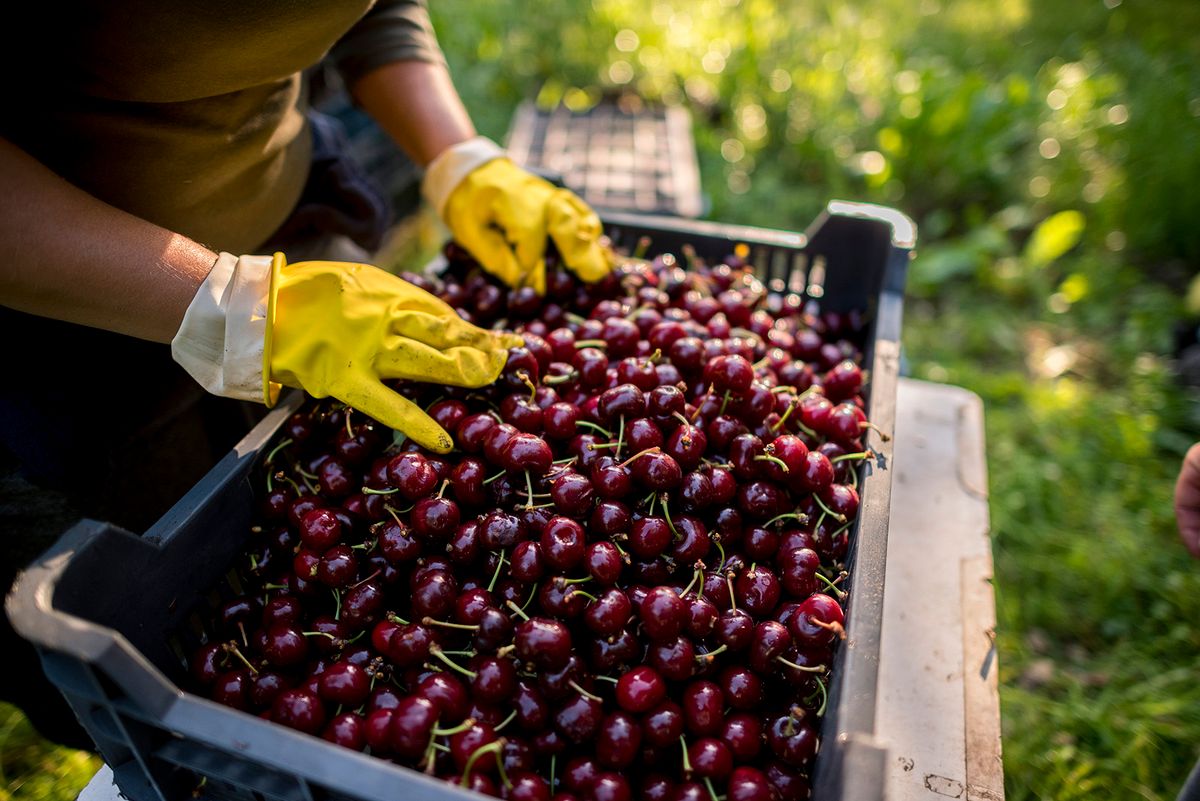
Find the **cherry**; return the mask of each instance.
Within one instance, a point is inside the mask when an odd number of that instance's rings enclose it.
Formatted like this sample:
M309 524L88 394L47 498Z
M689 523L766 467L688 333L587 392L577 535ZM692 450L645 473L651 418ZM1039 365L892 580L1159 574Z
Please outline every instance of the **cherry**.
M662 678L652 667L640 666L627 671L619 679L616 686L616 701L620 707L630 713L641 714L657 706L664 700L667 690L666 685Z
M623 417L631 418L643 416L646 412L646 403L645 396L642 390L633 384L625 383L607 390L600 395L598 409L601 419L605 422L612 423Z
M591 786L589 796L592 801L631 801L631 791L627 779L622 775L611 772L600 773Z
M674 590L668 587L655 587L649 591L639 606L639 614L645 634L654 642L668 642L673 640L680 634L686 618L687 606Z
M534 617L524 621L516 626L514 643L517 655L522 659L546 670L559 670L566 665L571 656L572 643L569 631L561 622L551 619Z
M623 502L607 500L596 503L589 518L589 529L592 533L601 537L609 537L626 532L629 528L631 517L629 509Z
M721 393L729 392L736 395L744 394L749 389L754 377L754 372L750 362L740 356L727 356L716 356L707 362L704 371L704 379L711 384L716 392Z
M413 532L419 537L426 540L446 540L460 523L460 509L454 501L440 497L427 497L417 501L411 512L410 521Z
M370 680L366 672L355 665L342 661L333 664L324 670L319 679L319 694L321 699L336 704L340 704L349 707L356 707L363 703L370 691Z
M822 593L815 593L804 600L797 609L789 624L788 630L799 646L810 647L829 645L837 636L844 636L844 613L837 601L830 596Z
M490 704L499 704L508 700L516 690L517 680L516 670L511 660L492 657L488 657L480 661L474 668L475 675L471 682L471 690L477 700Z
M763 742L763 732L761 718L757 715L745 712L737 712L727 717L722 727L720 736L738 762L747 762L756 758L760 753Z
M643 716L642 720L643 738L646 743L654 747L664 747L677 745L685 729L685 720L682 708L672 700L665 700Z
M266 638L263 648L263 654L267 661L276 666L286 667L298 664L308 656L308 643L303 633L292 624L275 624L266 629Z
M640 451L629 462L633 477L641 484L648 489L661 492L676 488L682 482L682 470L678 462L671 456L659 450Z
M591 482L583 475L573 472L567 472L560 475L551 482L550 491L552 500L556 508L560 513L569 517L582 517L591 511L594 494Z
M723 780L729 775L733 768L733 756L726 744L720 740L712 737L705 737L691 743L688 749L689 761L695 774L701 777L717 780Z
M300 538L305 547L315 552L323 552L339 542L342 535L342 525L339 519L331 510L320 508L314 508L303 515L300 522Z
M578 745L591 740L597 733L601 725L602 705L598 700L577 694L558 708L554 715L555 726L568 740Z
M214 701L233 708L242 710L246 709L251 685L250 675L247 670L239 669L222 673L218 675L212 686L211 697Z
M665 519L654 517L645 517L635 520L630 527L628 541L629 549L636 555L645 559L656 557L665 551L672 538L672 533Z
M597 635L606 637L614 635L624 628L632 613L633 607L626 594L618 588L610 587L598 596L587 607L584 613L585 624Z
M317 734L325 724L325 713L322 704L313 694L301 689L288 689L279 693L273 701L270 714L273 721L309 734Z
M616 582L620 575L623 565L620 551L611 542L599 541L589 545L585 554L584 563L589 576L602 585L609 586Z
M552 569L563 572L571 570L582 561L585 555L586 537L583 526L569 518L557 516L551 518L542 531L540 539L541 549L545 560Z
M543 474L549 470L553 460L553 453L548 444L542 438L530 433L518 432L511 435L500 451L498 463L507 470L515 472L531 471L537 474Z
M734 581L734 589L738 599L738 604L753 615L762 616L768 614L778 603L781 591L778 579L772 571L760 566L753 566L742 574Z
M626 767L633 763L638 755L643 733L637 720L626 712L613 712L604 718L600 726L595 746L596 760L602 766L618 769Z
M798 721L790 716L786 715L771 720L767 728L767 744L776 757L788 765L795 767L803 767L815 756L818 744L818 731L807 719Z
M719 733L723 720L723 710L724 700L722 691L716 683L706 680L696 680L685 686L682 696L682 707L688 731L696 735L715 735Z

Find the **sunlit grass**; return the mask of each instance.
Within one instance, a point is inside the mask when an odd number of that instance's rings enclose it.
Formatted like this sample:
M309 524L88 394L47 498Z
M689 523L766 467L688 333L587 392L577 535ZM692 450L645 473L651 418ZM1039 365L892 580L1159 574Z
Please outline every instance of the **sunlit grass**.
M88 752L58 747L40 737L22 713L13 706L0 702L0 801L66 801L75 797L99 768L101 764L99 758Z

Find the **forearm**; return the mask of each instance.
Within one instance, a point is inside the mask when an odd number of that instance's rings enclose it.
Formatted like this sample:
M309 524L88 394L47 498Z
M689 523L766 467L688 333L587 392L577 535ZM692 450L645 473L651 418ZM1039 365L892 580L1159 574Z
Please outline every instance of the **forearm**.
M11 143L0 139L0 175L4 176L5 191L0 202L0 250L6 262L0 273L0 294L3 304L18 310L160 342L171 341L194 294L218 255L189 239L105 204L65 181Z
M445 67L441 65L420 61L399 61L385 65L366 74L350 88L354 98L419 166L425 167L445 149L475 136L475 129Z

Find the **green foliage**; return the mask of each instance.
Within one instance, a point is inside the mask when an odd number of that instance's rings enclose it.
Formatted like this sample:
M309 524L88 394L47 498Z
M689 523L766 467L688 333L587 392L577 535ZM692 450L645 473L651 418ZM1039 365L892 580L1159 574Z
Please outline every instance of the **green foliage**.
M40 737L21 712L14 707L0 701L0 801L59 799L66 801L75 797L100 767L100 759L86 752L58 747Z

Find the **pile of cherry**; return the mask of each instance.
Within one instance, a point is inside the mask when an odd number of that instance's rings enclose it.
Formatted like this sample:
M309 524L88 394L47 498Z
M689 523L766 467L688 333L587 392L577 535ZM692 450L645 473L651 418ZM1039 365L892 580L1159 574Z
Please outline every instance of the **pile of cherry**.
M442 278L410 276L477 323L521 332L526 346L512 350L500 381L480 389L398 384L455 438L454 452L436 456L339 402L311 401L287 421L265 461L263 503L227 602L214 611L189 666L198 691L219 702L485 793L518 801L790 801L807 798L834 648L843 636L843 563L858 504L858 466L873 455L865 447L859 317L786 304L768 295L736 255L710 266L692 257L686 270L670 256L626 263L601 284L581 285L566 271L550 269L546 295L502 289L452 244Z

